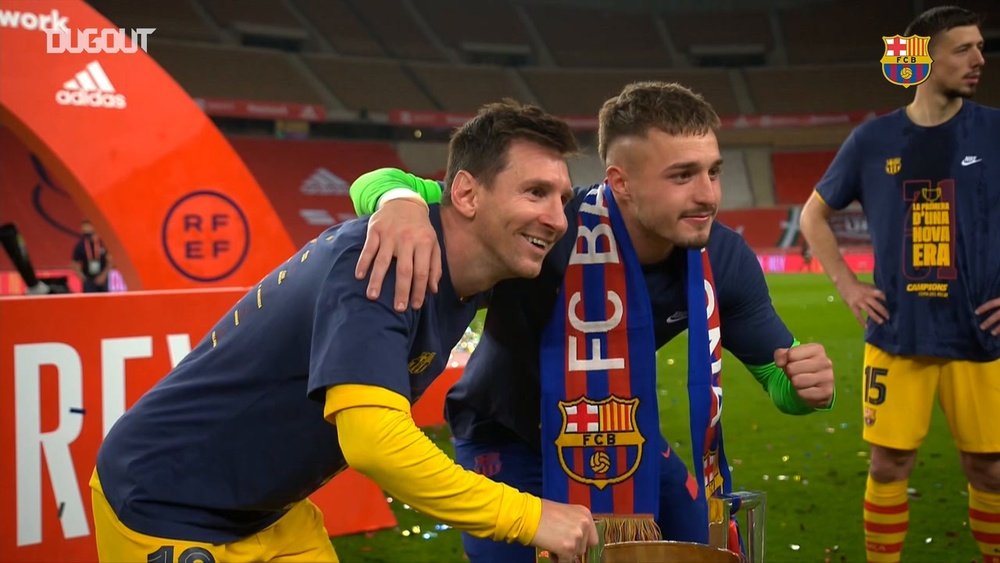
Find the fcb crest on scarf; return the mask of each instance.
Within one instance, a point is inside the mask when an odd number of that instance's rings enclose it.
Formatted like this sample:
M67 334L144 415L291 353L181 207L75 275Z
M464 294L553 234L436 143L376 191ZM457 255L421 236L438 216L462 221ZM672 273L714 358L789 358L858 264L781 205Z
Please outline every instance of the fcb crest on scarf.
M607 486L625 481L637 470L642 456L645 439L639 431L636 415L639 398L625 400L613 395L601 401L594 401L584 397L571 402L559 401L558 406L562 416L562 429L555 441L560 465L569 477L581 483L594 486L601 491Z
M882 36L885 49L881 61L883 75L890 83L905 87L915 86L925 81L930 74L933 61L929 54L929 36L904 36Z

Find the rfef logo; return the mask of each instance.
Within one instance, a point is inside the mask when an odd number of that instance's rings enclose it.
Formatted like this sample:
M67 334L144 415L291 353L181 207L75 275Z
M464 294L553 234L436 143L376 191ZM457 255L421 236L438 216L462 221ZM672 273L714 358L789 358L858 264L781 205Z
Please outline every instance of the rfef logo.
M162 230L162 245L170 263L183 275L193 280L207 282L222 280L237 270L247 255L250 241L249 228L245 215L236 203L223 194L208 190L190 193L175 203L168 212L164 220Z
M885 49L881 60L883 76L891 83L908 88L922 83L929 77L933 61L929 54L929 36L902 36L896 35L894 36L882 36Z

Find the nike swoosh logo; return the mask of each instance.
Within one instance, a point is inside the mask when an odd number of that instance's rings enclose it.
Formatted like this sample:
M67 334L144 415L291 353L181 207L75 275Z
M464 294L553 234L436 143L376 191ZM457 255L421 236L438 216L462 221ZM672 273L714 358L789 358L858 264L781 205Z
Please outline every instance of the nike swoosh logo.
M961 166L969 166L978 163L982 161L982 159L974 156L970 157L966 156L961 162Z
M670 324L681 321L687 318L688 314L686 313L688 312L678 311L669 316L666 320L667 323Z

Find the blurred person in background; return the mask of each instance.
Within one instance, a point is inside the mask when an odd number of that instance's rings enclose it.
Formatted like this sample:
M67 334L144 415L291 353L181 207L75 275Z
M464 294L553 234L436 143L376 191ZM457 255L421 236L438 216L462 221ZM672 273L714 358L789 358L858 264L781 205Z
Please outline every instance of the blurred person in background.
M83 292L107 292L109 285L109 276L113 264L112 259L104 242L96 232L92 222L86 218L81 221L81 235L73 250L72 257L72 266L83 283Z

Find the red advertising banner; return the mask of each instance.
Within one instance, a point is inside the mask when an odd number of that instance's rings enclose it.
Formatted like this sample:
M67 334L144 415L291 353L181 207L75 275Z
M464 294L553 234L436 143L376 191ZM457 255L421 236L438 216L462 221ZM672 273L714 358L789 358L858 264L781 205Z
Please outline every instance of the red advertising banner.
M245 291L237 288L212 289L29 297L0 297L0 394L7 403L0 411L0 453L10 461L0 465L0 503L4 533L0 535L0 561L43 562L96 561L88 483L101 440L119 416L190 351L207 330ZM348 470L311 497L325 513L327 530L334 536L389 527L396 523L380 489L369 480ZM436 383L437 391L416 405L429 414L419 416L421 423L440 423L444 390L458 374L453 369Z
M326 110L324 106L316 104L305 104L285 102L244 100L209 98L194 98L195 102L207 115L225 117L237 117L270 120L293 120L313 122L321 122L326 120Z
M807 127L846 124L857 124L875 117L875 112L849 112L818 114L754 115L725 116L721 118L723 128L743 129L748 128L770 128ZM452 128L463 124L475 114L469 113L456 113L425 110L406 110L398 109L389 111L389 122L395 125L434 128ZM561 116L575 130L592 131L598 128L597 116Z

